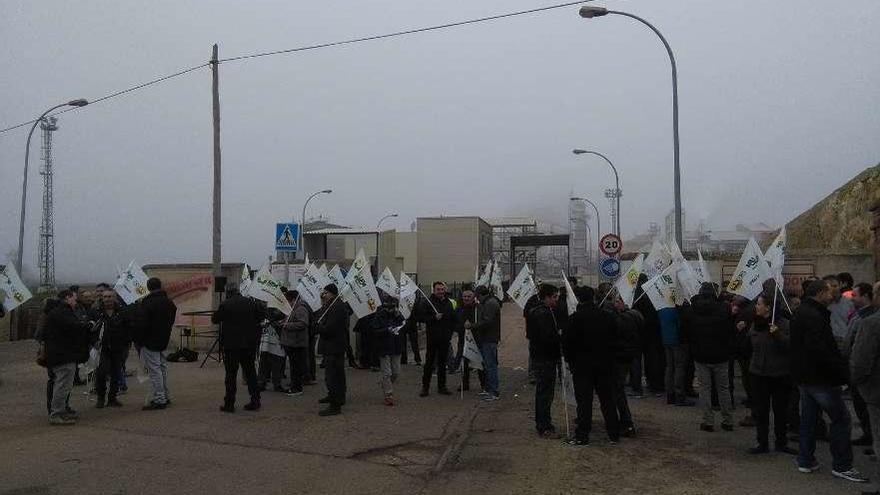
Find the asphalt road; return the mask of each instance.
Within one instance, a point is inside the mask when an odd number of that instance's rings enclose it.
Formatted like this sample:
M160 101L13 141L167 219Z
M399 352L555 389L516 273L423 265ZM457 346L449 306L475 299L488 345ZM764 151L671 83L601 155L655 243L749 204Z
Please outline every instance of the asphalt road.
M376 372L348 369L349 399L342 416L319 418L317 399L324 395L323 385L308 387L304 396L293 398L271 392L264 393L262 411L229 415L217 411L223 396L223 372L219 364L169 364L170 388L174 405L165 411L144 412L139 409L147 394L147 385L130 378L124 408L97 410L82 386L75 389L71 405L81 413L81 420L73 427L49 427L44 407L45 371L33 364L34 342L0 343L0 495L128 493L379 493L384 494L513 493L826 494L851 494L867 488L831 478L827 443L818 444L823 471L807 476L797 472L792 455L750 456L744 452L753 442L754 429L738 428L732 433L699 433L699 412L694 408L672 408L656 397L631 402L639 434L613 447L602 440L601 414L595 413L594 444L577 449L556 441L538 439L533 432L533 394L526 377L527 353L519 309L509 303L504 310L504 337L500 348L502 400L491 404L477 401L474 390L466 395L418 397L421 367L404 365L395 407L384 406ZM874 475L875 466L859 453L856 466ZM565 425L561 400L557 397L554 414L557 425ZM454 388L461 375L450 375L450 388ZM246 391L240 386L239 405L245 402Z

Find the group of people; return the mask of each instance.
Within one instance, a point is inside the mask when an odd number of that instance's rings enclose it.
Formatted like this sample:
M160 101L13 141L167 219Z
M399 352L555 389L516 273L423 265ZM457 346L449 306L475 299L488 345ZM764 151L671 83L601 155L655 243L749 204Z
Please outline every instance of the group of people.
M141 361L148 371L152 390L150 398L142 410L160 410L170 406L167 388L167 363L164 352L168 345L177 308L162 289L160 280L152 277L147 284L148 294L136 305L125 306L116 293L106 284L98 284L96 296L79 299L80 293L75 287L60 291L55 298L47 298L43 310L43 317L34 338L41 344L37 362L47 369L46 405L49 423L53 425L71 425L76 423L79 413L70 407L69 397L82 364L92 364L97 408L123 406L118 397L125 386L125 363L133 343Z
M833 475L856 483L869 481L853 467L853 446L871 446L880 436L880 285L854 284L846 273L804 280L801 295L785 294L772 278L765 283L761 294L752 302L709 283L702 284L697 295L681 306L656 310L641 289L647 278L640 277L631 309L609 284L602 284L595 290L572 281L578 309L569 316L564 289L543 283L524 310L530 355L530 370L535 386L535 421L540 437L559 438L550 413L557 378L570 372L577 405L576 431L569 443L583 446L590 442L593 395L598 395L607 435L612 443L636 434L628 399L645 398L644 386L673 406L695 406L690 397L699 397L699 430L710 433L716 431L716 412L720 411L722 431L734 430L734 371L739 365L748 413L739 425L756 427L756 444L747 451L756 455L770 452L770 420L773 416L774 451L797 456L798 471L809 474L820 468L815 456L817 438L829 439ZM852 422L844 397L849 392L862 430L862 437L851 439ZM790 436L798 441L798 449L789 446ZM866 454L874 456L877 449L866 449Z

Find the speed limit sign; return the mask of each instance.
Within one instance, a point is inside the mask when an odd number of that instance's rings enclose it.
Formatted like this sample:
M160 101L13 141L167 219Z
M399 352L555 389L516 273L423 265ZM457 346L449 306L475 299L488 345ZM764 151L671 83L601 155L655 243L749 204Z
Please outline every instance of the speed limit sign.
M622 242L619 236L615 234L607 234L600 239L599 247L602 253L608 256L617 256L622 250Z

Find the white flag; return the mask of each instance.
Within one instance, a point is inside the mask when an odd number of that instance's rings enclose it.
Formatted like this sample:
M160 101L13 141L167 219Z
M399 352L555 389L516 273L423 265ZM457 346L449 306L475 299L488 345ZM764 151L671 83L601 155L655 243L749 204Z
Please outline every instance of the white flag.
M0 272L0 295L2 299L3 306L6 311L11 311L33 297L32 294L21 280L12 262L8 262Z
M698 294L701 284L700 280L690 264L686 261L675 261L670 268L676 272L676 278L679 285L681 298L675 302L682 304L686 299L688 301Z
M497 262L498 261L493 261L493 267L490 279L490 287L495 297L496 297L500 300L504 300L504 293L501 278L501 271L500 267Z
M326 266L326 264L322 264L321 266L317 268L317 272L320 276L320 280L325 286L333 282L329 279L329 272Z
M745 298L751 300L756 298L763 291L763 282L773 277L760 249L754 238L750 238L737 267L731 279L727 290L732 293L740 295Z
M646 274L649 279L654 278L668 267L672 262L672 255L664 244L656 240L655 240L652 245L650 252L645 258L642 271Z
M376 288L381 290L393 297L398 298L400 290L396 280L388 267L387 266L379 277L376 283Z
M148 291L146 286L148 278L140 266L136 264L132 259L127 269L123 271L113 287L126 304L132 304L147 295Z
M290 314L292 309L284 294L281 291L281 284L275 280L270 271L269 264L264 264L257 273L255 278L249 291L249 295L254 298L266 302L268 307L277 309L286 315Z
M264 352L284 358L286 354L280 342L280 340L276 331L271 325L265 325L262 331L262 335L259 350L260 353Z
M644 254L639 254L635 259L627 271L619 278L615 284L617 291L627 306L631 307L634 301L634 293L637 286L639 276L642 272L645 259Z
M351 290L347 284L346 280L339 265L335 265L327 274L326 279L327 280L322 282L325 286L330 283L336 285L339 291L339 296L342 301L348 303L351 294Z
M351 293L348 303L352 310L359 319L375 312L380 304L380 298L376 289L372 275L370 271L370 266L361 248L350 270L346 277L346 284L350 287Z
M775 280L781 289L784 285L784 280L782 274L785 261L785 255L787 240L785 225L783 226L778 235L765 254L764 258L769 267L769 273Z
M564 400L567 405L577 406L576 396L575 394L572 375L567 361L564 361L562 368L562 381L561 385L563 389Z
M250 276L250 268L245 262L243 265L242 272L239 284L239 293L247 297L249 294L248 292L251 281Z
M697 276L701 283L711 283L711 276L705 261L702 256L701 252L698 249L698 257L697 264L693 267Z
M572 288L564 271L563 270L562 277L564 282L566 293L566 300L568 315L570 316L575 313L577 308L578 302L577 298Z
M470 330L466 328L465 333L465 340L463 348L463 357L469 361L470 368L482 370L483 368L483 363L482 356Z
M309 306L314 311L318 311L322 305L320 294L326 285L322 285L322 281L317 269L314 265L310 265L305 274L301 277L296 289L299 295Z
M656 276L650 279L644 284L643 289L657 311L666 308L675 308L677 303L681 297L679 293L680 291L677 279L677 271L671 265L669 267Z
M490 282L490 278L492 270L493 262L490 260L486 265L484 270L482 274L477 279L474 286L484 286L489 287Z
M518 275L511 284L507 292L515 303L522 308L525 308L526 303L533 295L537 293L537 289L531 272L527 264L524 264Z
M419 290L417 284L405 273L401 271L400 276L399 309L403 317L407 319L411 316Z

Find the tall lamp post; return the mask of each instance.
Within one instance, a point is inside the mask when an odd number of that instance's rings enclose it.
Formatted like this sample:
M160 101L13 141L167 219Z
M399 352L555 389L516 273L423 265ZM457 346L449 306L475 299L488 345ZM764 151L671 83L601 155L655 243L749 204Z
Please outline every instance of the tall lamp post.
M598 241L601 237L601 223L598 209L596 205L590 200L586 198L580 197L571 197L570 200L577 201L582 201L588 203L594 209L596 218L597 226L597 230L596 237L597 241L596 245L598 246ZM597 254L596 260L598 263L598 252Z
M29 156L29 152L32 135L36 127L48 114L57 109L68 106L75 107L82 107L88 104L87 99L78 99L57 105L43 112L34 122L30 130L27 138L22 187L19 236L18 240L17 267L20 276L22 276L23 246L23 242L25 223L26 197L27 187Z
M620 208L620 201L621 191L619 181L619 176L615 166L613 164L605 155L599 152L591 150L576 149L572 150L575 155L588 154L592 154L600 157L608 163L614 173L615 179L615 190L613 194L616 206L615 207L616 212L614 222L615 233L619 236L621 236L620 222L620 217L621 213Z
M610 10L603 7L589 6L582 6L579 11L580 16L589 19L604 16L608 14L615 14L631 18L642 23L653 31L659 37L667 52L671 63L672 85L674 164L674 195L675 237L679 246L683 245L683 236L682 213L680 180L679 147L678 106L677 72L675 59L671 47L659 30L646 20L640 17L626 12Z
M327 189L318 191L309 196L305 202L302 209L301 224L299 230L299 240L298 244L299 252L302 253L303 259L305 255L305 247L303 243L304 239L304 233L306 213L306 209L309 202L315 197L321 194L328 194L332 193L332 189Z
M380 228L382 223L386 220L390 218L395 218L399 216L397 213L389 213L381 218L378 222L376 228L376 276L378 276L380 267L379 263L380 257L379 239L380 233Z

